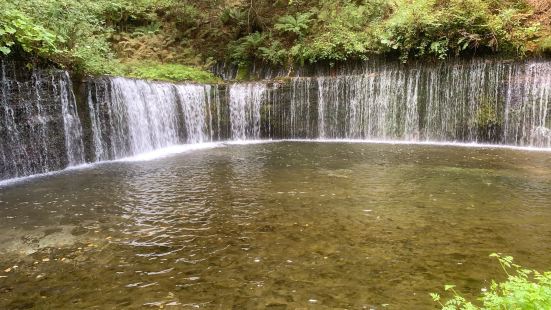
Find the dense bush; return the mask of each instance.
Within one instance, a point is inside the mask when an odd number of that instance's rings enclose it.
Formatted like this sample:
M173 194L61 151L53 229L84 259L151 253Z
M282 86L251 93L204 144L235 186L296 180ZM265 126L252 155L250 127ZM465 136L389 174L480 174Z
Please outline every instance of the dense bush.
M387 1L375 0L369 0L357 2L346 0L338 1L322 1L320 7L311 10L315 13L316 19L312 33L316 34L308 37L291 48L291 52L294 58L302 62L306 61L313 63L321 60L326 61L341 61L353 58L363 58L372 53L380 52L380 45L374 30L388 9Z
M128 64L144 63L177 64L204 68L216 62L231 62L244 68L255 62L289 66L302 63L332 62L366 58L371 55L384 53L395 55L405 61L414 57L429 57L442 58L469 53L504 53L520 57L530 51L549 51L549 24L540 25L547 13L544 8L534 6L535 0L259 0L252 1L236 0L231 2L219 0L84 0L5 0L0 3L0 52L4 54L19 54L24 57L37 56L51 61L63 67L87 74L128 74ZM540 15L533 15L532 8Z
M10 54L13 49L19 48L28 53L33 52L40 56L47 57L54 55L60 52L56 47L64 42L62 37L46 29L21 12L13 9L0 11L0 52L6 55Z
M399 0L395 5L393 15L383 23L380 35L383 39L383 43L390 48L397 50L401 53L401 59L405 61L411 56L421 56L430 54L442 59L451 54L458 55L464 51L485 48L494 51L501 51L513 54L524 54L526 41L534 38L538 28L536 24L525 23L527 15L527 7L521 3L504 4L504 1L468 0L451 0L444 2L433 0L421 0L415 1Z
M87 1L51 0L10 0L0 4L0 11L9 12L16 12L27 19L31 25L27 31L31 28L38 29L44 29L42 33L52 33L54 38L48 41L49 48L47 52L42 48L25 48L23 42L18 42L25 52L45 57L65 67L69 67L75 70L94 74L101 73L108 73L113 68L114 56L108 40L113 30L105 24L103 14L108 7L108 1Z

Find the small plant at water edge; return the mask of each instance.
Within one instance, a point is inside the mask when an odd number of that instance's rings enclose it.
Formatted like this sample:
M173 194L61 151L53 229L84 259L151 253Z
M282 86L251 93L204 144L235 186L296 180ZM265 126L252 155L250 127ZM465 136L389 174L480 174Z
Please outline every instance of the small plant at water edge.
M449 300L443 301L440 295L436 293L429 294L435 302L439 303L443 310L499 310L528 309L532 310L547 309L551 309L551 272L540 273L536 270L526 269L517 264L513 264L513 257L509 256L503 256L498 253L492 253L490 257L496 258L507 276L507 280L503 282L497 282L492 279L490 289L485 292L478 298L476 303L468 300L455 290L455 285L445 285L445 291L451 291L453 295Z

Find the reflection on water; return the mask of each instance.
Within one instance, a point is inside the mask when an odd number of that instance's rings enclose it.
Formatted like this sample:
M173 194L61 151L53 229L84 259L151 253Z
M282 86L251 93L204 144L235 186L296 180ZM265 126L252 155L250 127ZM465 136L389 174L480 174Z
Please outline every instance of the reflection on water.
M510 150L411 145L282 142L206 149L152 161L107 163L92 169L72 171L2 188L0 198L0 308L135 308L150 307L216 309L336 309L403 309L432 307L428 292L439 290L444 283L456 283L466 294L475 294L501 271L487 256L495 251L513 255L522 264L539 269L550 269L551 237L551 159L548 154Z

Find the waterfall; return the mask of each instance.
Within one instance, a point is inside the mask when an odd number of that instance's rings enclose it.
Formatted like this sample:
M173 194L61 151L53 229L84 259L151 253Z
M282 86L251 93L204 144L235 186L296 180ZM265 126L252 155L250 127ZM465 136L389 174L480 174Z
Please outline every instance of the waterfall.
M504 143L516 145L528 145L538 147L551 147L551 65L547 62L531 62L523 67L514 66L507 68L508 87L504 100Z
M89 86L87 100L90 118L92 137L94 160L99 161L103 161L108 160L111 156L109 150L110 140L108 134L112 128L112 123L109 121L105 121L100 111L107 111L107 115L110 115L110 100L109 96L107 80L103 79L99 79Z
M288 138L292 138L296 139L301 138L312 138L313 127L314 107L315 106L312 102L312 98L313 78L307 78L293 78L291 83L290 90L291 94L290 99L290 120Z
M121 78L112 78L107 81L103 80L95 84L89 89L88 102L92 131L93 142L95 151L95 161L120 158L150 151L175 144L179 142L179 135L178 108L174 95L173 86L169 84L157 83L151 83L144 81Z
M88 87L88 104L90 116L94 156L95 161L121 158L135 155L182 143L198 143L212 141L214 134L213 113L219 113L219 102L212 103L211 96L211 85L179 84L163 83L121 78L103 78L91 82ZM218 106L212 107L214 103Z
M551 63L545 60L509 61L490 59L454 60L437 63L411 63L406 65L398 63L374 61L353 67L348 66L332 69L319 76L294 77L285 83L262 82L229 85L229 101L232 138L238 140L265 138L277 138L298 139L307 138L338 139L397 140L407 141L484 143L539 147L551 147Z
M84 162L84 151L82 127L77 111L76 100L72 90L73 88L68 74L66 71L61 74L63 74L63 78L59 80L59 88L63 119L65 144L66 148L68 163L69 166L74 166Z
M14 64L0 61L0 161L0 179L19 177L49 172L84 163L84 152L82 128L72 88L71 81L67 72L56 70L49 72L39 70L27 71L20 68Z
M211 137L211 141L218 141L222 139L222 132L221 119L222 115L221 106L220 91L218 85L215 85L210 88L212 92L211 93L212 100L213 108L216 112L212 114L211 131L210 129Z
M184 122L187 132L187 143L199 143L213 140L212 139L212 130L208 130L212 127L212 119L210 105L210 86L190 85L175 85L177 97L179 98L184 117Z
M229 100L232 138L235 140L258 139L260 138L260 127L261 115L260 111L262 100L267 87L264 83L247 83L245 84L234 84L230 86L229 93Z
M124 143L116 146L115 157L134 155L151 151L164 147L179 143L178 126L178 107L174 98L173 86L169 84L159 83L149 83L144 81L121 78L114 78L112 82L111 97L114 110L121 116L125 118L124 124L127 128L126 136L117 138Z
M333 68L321 75L300 76L274 81L264 81L223 85L177 84L113 77L98 77L86 82L84 105L78 108L69 73L59 70L27 70L13 63L0 61L0 179L18 177L58 170L83 163L117 159L136 155L179 144L190 144L224 140L281 139L352 139L483 143L546 148L551 148L551 62L541 59L514 61L477 59L473 60L454 60L438 63L418 63L368 62L354 67L348 66Z
M283 120L287 138L315 137L325 139L353 139L493 143L522 146L551 147L551 65L549 61L537 60L522 62L510 62L494 60L474 60L432 64L413 64L409 65L368 63L363 70L342 70L337 74L329 76L294 78L290 85L290 115ZM316 79L317 97L317 129L311 125L309 115L297 111L312 111L310 81ZM298 127L302 133L297 134Z

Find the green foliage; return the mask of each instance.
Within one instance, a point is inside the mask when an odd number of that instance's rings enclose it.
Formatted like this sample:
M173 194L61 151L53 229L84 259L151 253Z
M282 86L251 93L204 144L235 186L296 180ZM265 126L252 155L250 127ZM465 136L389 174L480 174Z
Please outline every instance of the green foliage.
M282 65L285 63L287 56L287 51L281 43L281 42L276 40L272 41L271 45L267 47L259 47L260 56L262 60L272 64Z
M209 72L196 68L182 65L174 64L146 63L139 63L135 64L130 64L125 66L124 71L124 75L137 78L155 80L176 82L185 81L192 81L202 83L218 83L219 79Z
M188 3L174 0L170 1L165 0L162 7L156 9L156 11L163 11L163 19L168 20L173 23L176 28L181 29L186 29L187 31L191 31L195 30L199 26L199 22L203 19L203 14L195 5ZM158 17L153 17L149 19L154 23L158 23Z
M370 52L376 53L378 50L378 44L376 39L372 30L373 24L377 22L385 12L387 6L386 1L380 0L360 1L358 5L356 1L341 0L339 1L323 1L320 8L313 10L317 17L316 23L312 30L313 34L297 44L291 49L291 54L293 58L301 62L307 61L313 63L321 60L338 61L342 61L354 58L363 58Z
M279 31L291 33L297 35L298 37L302 37L308 29L312 14L310 13L298 13L294 16L290 15L286 15L279 18L277 23L274 26L275 29Z
M152 23L144 26L136 27L132 33L130 35L133 37L138 37L154 35L158 34L160 31L160 24L158 23Z
M247 12L244 10L239 9L239 8L230 7L224 9L221 14L220 17L221 22L226 25L230 25L232 24L238 26L245 26L247 23Z
M354 59L364 59L374 54L388 53L399 56L403 61L416 57L446 57L479 51L521 56L532 50L550 52L551 46L544 18L534 18L526 0L306 0L284 1L258 0L210 1L202 0L5 0L0 2L0 55L20 53L46 59L62 67L85 74L123 74L128 71L119 63L171 63L190 66L203 67L214 62L228 61L245 68L256 62L288 66L305 63L327 62L332 63ZM544 24L544 28L538 24L535 19Z
M434 44L433 48L443 52L439 57L446 55L447 49L439 37L436 41L424 37L426 33L434 32L439 25L440 16L441 12L434 10L436 0L410 1L401 0L394 5L394 14L380 26L379 33L382 43L392 49L401 51L401 60L407 60L411 51L417 49L418 51L417 55L422 55L428 46Z
M248 80L250 77L250 71L249 64L239 64L236 76L236 79L240 81L244 80Z
M526 269L514 263L512 256L503 256L497 253L494 253L489 256L497 259L507 277L507 280L499 283L492 280L490 289L483 293L478 299L480 306L474 303L469 301L455 290L455 286L451 285L445 285L445 291L451 291L453 295L449 300L443 302L439 294L435 293L430 294L433 300L439 304L443 310L490 310L513 309L551 309L551 272L540 273L535 270Z
M393 8L394 12L390 18L383 22L378 31L382 42L388 49L400 51L400 58L405 62L410 56L417 56L432 55L442 59L451 54L458 55L464 51L485 48L495 52L499 51L523 55L525 51L525 42L534 37L538 29L537 24L525 22L528 12L526 8L515 3L479 0L449 0L444 7L437 0L397 0Z
M551 54L551 34L541 39L538 43L538 47L541 52Z
M6 55L11 54L13 47L20 47L24 52L29 53L34 52L40 56L48 56L59 52L57 46L65 41L62 37L51 32L35 22L30 18L21 12L13 9L10 9L0 12L0 52Z
M51 0L9 0L3 6L16 11L21 15L28 16L32 26L37 29L48 29L45 31L53 34L49 36L57 38L48 42L48 50L46 54L39 46L33 46L29 49L25 49L23 42L18 43L27 53L34 54L52 61L63 67L67 67L76 71L95 74L107 73L115 62L108 40L112 32L110 28L105 26L102 14L110 1L104 0L95 2L87 1Z
M154 61L178 60L173 55L180 54L186 56L197 53L185 52L185 48L174 48L179 31L174 34L174 28L181 27L192 31L190 24L196 27L201 14L195 6L177 0L108 0L86 1L60 0L10 0L0 5L4 16L9 13L15 16L28 16L30 28L21 30L26 30L27 35L18 37L34 39L31 43L21 40L14 43L27 52L50 60L64 67L85 74L124 74L118 56L126 61L136 59ZM163 19L170 21L173 28L167 29ZM10 18L2 18L2 23L11 22ZM162 20L157 13L162 12Z
M255 32L244 37L230 44L229 50L230 58L234 63L239 64L248 64L251 60L255 60L259 54L260 49L264 43L266 36L259 32Z

